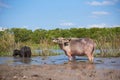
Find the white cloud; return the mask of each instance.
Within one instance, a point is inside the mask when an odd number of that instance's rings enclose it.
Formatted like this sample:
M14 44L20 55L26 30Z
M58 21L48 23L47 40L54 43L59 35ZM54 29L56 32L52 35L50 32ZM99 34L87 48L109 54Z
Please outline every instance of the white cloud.
M120 24L116 25L112 25L111 27L120 27Z
M20 28L28 28L30 27L25 25Z
M89 28L97 27L100 28L109 27L105 24L103 23L101 24L94 24L86 26Z
M9 28L0 27L0 31L4 31L5 30Z
M88 2L86 3L92 6L101 6L112 5L116 4L119 0L105 0L101 2L97 1Z
M111 13L104 11L103 11L95 11L91 13L94 15L107 15Z
M64 22L66 23L62 23L59 25L64 26L72 26L76 24L69 22Z
M115 27L120 26L120 25L108 25L104 23L100 23L102 24L96 24L88 25L87 28L95 28L93 27L101 28L105 28L106 26L106 28L110 27L108 28L113 27Z

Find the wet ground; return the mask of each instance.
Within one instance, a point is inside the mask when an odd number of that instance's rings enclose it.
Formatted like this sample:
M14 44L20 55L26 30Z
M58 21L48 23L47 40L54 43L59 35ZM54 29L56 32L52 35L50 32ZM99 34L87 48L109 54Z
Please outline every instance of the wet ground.
M68 57L64 55L58 55L56 56L51 56L45 57L37 56L39 57L26 58L22 59L24 58L15 57L17 58L11 57L0 57L0 64L16 65L23 65L21 64L28 65L36 65L51 64L67 64L68 62ZM95 68L106 68L109 69L107 68L116 69L120 69L120 57L116 58L95 58L94 60L94 64ZM72 63L78 62L76 63L83 63L87 64L88 62L88 58L86 57L76 57L76 61Z
M89 63L87 57L77 57L77 60L73 62L69 62L67 56L63 55L58 55L58 56L40 57L41 56L29 58L26 59L9 57L0 57L0 80L120 80L120 58L96 58L94 59L94 63L92 64Z

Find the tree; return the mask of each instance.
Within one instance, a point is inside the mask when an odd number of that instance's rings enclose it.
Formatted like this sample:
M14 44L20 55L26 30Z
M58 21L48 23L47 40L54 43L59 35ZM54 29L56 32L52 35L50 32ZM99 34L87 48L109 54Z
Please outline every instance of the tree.
M25 42L30 40L31 38L32 30L28 30L24 28L20 29L22 28L13 28L10 30L14 33L15 37L15 42L20 42L18 41L23 42Z
M36 43L39 43L40 41L41 40L46 39L46 35L47 31L43 29L38 29L34 31L32 35L32 41Z

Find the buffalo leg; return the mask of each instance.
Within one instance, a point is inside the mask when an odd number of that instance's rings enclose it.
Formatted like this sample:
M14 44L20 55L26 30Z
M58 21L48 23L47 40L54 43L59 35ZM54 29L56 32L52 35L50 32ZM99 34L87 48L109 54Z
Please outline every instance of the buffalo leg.
M93 63L93 57L90 53L90 55L87 55L88 59L89 59L90 63Z

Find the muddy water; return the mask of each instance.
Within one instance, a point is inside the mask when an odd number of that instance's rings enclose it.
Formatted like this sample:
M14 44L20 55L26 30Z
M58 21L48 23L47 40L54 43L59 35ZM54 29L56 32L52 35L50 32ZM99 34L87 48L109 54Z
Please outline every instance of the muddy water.
M67 56L63 55L59 55L57 56L42 57L38 56L39 57L26 58L20 58L6 57L0 57L0 64L17 65L23 65L21 64L28 65L36 65L51 64L69 64L70 62L68 60ZM110 69L108 68L113 69L120 69L120 58L95 58L94 60L94 64L91 65L91 63L90 66L91 68L91 66L97 69L105 68L106 69ZM86 65L87 64L89 64L87 57L76 57L76 61L72 62L71 62L74 67L85 64L86 66L88 67L89 65Z

